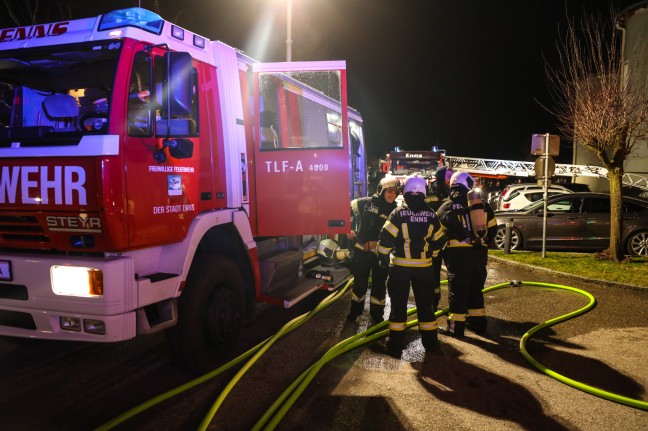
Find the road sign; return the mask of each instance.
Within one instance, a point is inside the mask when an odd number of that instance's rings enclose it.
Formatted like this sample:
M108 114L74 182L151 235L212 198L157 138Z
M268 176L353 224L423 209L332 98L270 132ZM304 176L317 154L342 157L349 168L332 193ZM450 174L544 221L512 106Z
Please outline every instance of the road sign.
M555 135L545 134L532 134L531 153L533 155L541 155L558 156L560 147L560 140L559 136Z
M535 177L539 179L545 179L545 172L547 173L546 178L551 178L555 171L555 163L554 159L550 156L542 155L536 159L535 164Z

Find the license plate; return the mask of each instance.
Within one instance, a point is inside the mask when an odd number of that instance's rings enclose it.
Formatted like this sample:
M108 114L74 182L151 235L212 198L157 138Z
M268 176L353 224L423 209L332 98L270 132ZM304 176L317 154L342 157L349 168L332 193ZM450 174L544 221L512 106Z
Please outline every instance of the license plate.
M12 281L13 279L12 274L11 261L5 260L0 260L0 280L8 281Z

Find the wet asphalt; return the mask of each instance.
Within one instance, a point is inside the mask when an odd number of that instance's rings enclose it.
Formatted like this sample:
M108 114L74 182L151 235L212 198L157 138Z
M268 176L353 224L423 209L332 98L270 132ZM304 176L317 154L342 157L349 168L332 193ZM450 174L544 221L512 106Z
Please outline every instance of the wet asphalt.
M469 333L461 340L441 336L441 350L425 354L416 329L408 330L407 347L400 360L387 356L374 344L362 345L325 364L278 422L275 429L292 430L629 430L648 429L648 412L580 391L535 369L520 352L520 337L536 325L585 306L589 299L571 291L541 286L525 285L501 289L485 294L489 326L485 337ZM116 344L42 342L17 346L0 340L0 417L3 429L40 430L92 430L121 413L168 390L178 388L196 377L176 368L171 361L161 333ZM588 291L596 298L596 306L588 313L538 332L527 344L528 353L545 368L576 381L628 398L648 401L648 290L627 288L489 260L487 287L516 280L565 285ZM345 320L350 298L349 292L292 332L279 340L249 369L214 412L208 430L249 430L291 383L332 346L369 328L367 312L354 323ZM144 411L114 428L124 430L196 430L237 371L233 368ZM261 305L256 319L248 325L240 352L266 339L294 317L308 312L329 293L323 292L288 310ZM447 292L444 288L441 306L447 303Z
M430 354L424 352L416 330L409 330L409 342L401 360L389 357L374 347L360 348L335 360L321 372L278 428L282 429L443 430L490 429L505 430L579 430L648 429L648 412L591 395L560 382L537 370L520 354L520 338L533 327L547 320L582 308L590 302L588 298L569 290L521 284L523 286L499 289L485 295L490 329L484 338L468 332L467 337L461 340L441 336L441 352ZM586 314L540 331L526 344L527 351L541 365L553 372L602 390L646 402L648 383L648 290L584 280L527 267L490 260L487 287L516 280L568 286L584 290L596 297L596 306ZM360 331L369 324L366 314L357 325L343 324L341 336ZM443 291L442 307L447 303L447 291Z

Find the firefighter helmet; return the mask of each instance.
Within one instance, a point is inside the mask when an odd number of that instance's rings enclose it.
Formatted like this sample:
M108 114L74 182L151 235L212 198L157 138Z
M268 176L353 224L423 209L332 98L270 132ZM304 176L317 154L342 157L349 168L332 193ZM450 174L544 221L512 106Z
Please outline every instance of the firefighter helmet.
M324 265L334 265L336 258L336 252L339 248L339 246L334 240L328 239L324 239L318 244L317 254L321 256L321 259Z
M451 167L443 166L438 169L435 173L435 177L437 182L444 183L449 183L450 179L454 172Z
M415 194L418 193L422 193L425 197L426 193L427 180L419 175L413 175L406 179L403 191L404 194L411 193Z
M469 173L465 172L455 172L452 176L450 180L450 188L456 188L461 186L467 189L467 190L471 190L475 184L475 180L473 178Z
M397 178L393 177L386 177L381 179L378 185L377 190L378 195L382 195L383 192L388 189L394 189L398 194L400 191L400 184Z

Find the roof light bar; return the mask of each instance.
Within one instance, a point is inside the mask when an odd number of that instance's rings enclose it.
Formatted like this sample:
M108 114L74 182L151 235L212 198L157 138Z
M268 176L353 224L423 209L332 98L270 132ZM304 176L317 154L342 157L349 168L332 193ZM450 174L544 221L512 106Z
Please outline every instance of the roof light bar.
M98 29L100 31L111 30L117 28L130 26L144 30L157 35L161 34L164 23L164 20L158 15L152 12L142 8L131 8L118 10L107 13L102 16Z

